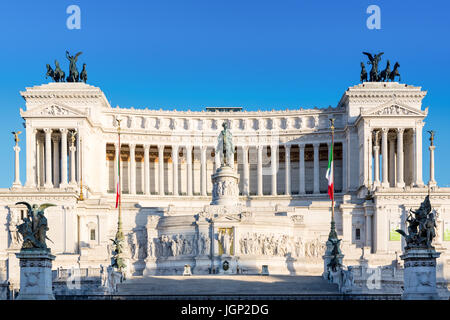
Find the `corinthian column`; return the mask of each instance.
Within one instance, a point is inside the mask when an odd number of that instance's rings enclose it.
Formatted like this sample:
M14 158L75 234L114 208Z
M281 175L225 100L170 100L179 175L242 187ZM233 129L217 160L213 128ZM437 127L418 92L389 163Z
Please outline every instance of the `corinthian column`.
M129 144L130 154L130 181L130 189L129 189L131 194L136 194L136 169L135 150L136 146L133 142L132 144Z
M272 145L271 148L271 165L272 181L271 179L272 184L272 188L271 192L272 196L276 196L277 194L277 158L278 146L276 145Z
M262 153L263 147L262 145L258 145L257 148L257 192L258 196L262 196L263 194L263 185L262 166Z
M314 187L313 192L316 194L320 193L319 182L319 149L320 143L315 143L313 144L314 152Z
M299 193L300 195L305 194L305 155L304 153L305 149L305 145L303 144L299 144Z
M387 147L388 142L388 138L387 137L389 128L382 128L382 178L382 187L386 188L389 187L388 174L388 145Z
M187 163L187 194L188 196L192 196L193 195L192 186L192 152L193 148L191 145L187 145L189 146L186 146L186 150L187 154L186 153Z
M53 185L55 188L59 186L59 137L54 137L53 140Z
M27 147L26 154L26 180L25 187L35 187L37 182L39 184L37 177L38 168L39 164L37 160L36 143L36 138L37 130L31 127L31 124L27 123L26 134L26 149Z
M398 128L397 131L397 180L396 187L400 187L401 188L405 186L404 179L404 164L403 157L404 159L403 146L403 137L404 129L402 128Z
M207 181L206 176L206 151L207 147L205 146L201 146L201 193L203 196L207 196L207 190L206 185Z
M158 172L159 170L159 195L163 196L164 194L164 145L158 145L158 159L159 167Z
M144 145L144 194L149 195L150 193L150 174L149 159L149 155L150 145Z
M249 196L249 166L248 153L249 147L247 146L242 146L243 158L243 172L244 178L243 183L244 195Z
M414 178L415 176L415 185L419 186L419 187L424 185L422 175L422 133L423 123L421 120L417 125L414 131L415 150L414 154L415 158L414 164L415 164L414 172L415 170Z
M374 181L374 185L375 187L380 185L380 180L379 161L379 151L380 147L377 145L376 144L373 148L374 152L374 176L375 174Z
M75 154L76 148L73 144L69 147L70 153L70 185L72 186L76 186L76 180L75 176L76 172L75 163ZM116 149L117 151L118 149L118 145L115 146L117 146ZM116 150L116 157L117 159L117 154L118 154ZM115 166L117 169L117 162ZM116 186L117 182L117 180L115 183ZM117 174L114 176L117 177Z
M291 163L290 154L290 145L285 145L285 193L286 195L290 195L291 193L291 187L290 166L290 161Z
M45 178L45 182L44 187L47 188L51 188L53 187L52 180L51 161L51 139L52 129L46 128L44 129L45 135L45 174L46 172Z
M62 128L60 129L61 135L61 180L60 187L63 188L67 187L68 180L67 177L67 130L66 128Z
M434 145L430 145L429 147L430 153L430 174L429 187L437 186L436 185L435 177L434 162L434 153L435 147Z
M21 186L20 177L19 161L19 157L20 147L16 144L13 149L14 149L15 153L15 178L12 187L15 188L19 187Z
M172 145L172 155L173 175L173 195L176 196L178 195L178 146L176 145Z

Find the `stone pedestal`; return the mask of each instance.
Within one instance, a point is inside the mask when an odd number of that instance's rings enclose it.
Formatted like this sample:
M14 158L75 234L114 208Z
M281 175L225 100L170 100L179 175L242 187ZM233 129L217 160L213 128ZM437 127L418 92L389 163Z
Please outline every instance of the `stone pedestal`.
M145 268L143 272L143 276L147 276L156 275L157 273L157 269L156 258L153 257L145 259Z
M16 254L17 258L20 260L20 291L17 300L55 300L52 290L52 261L56 258L49 251L36 249L31 249L29 250L22 250Z
M213 185L212 196L212 200L211 205L236 205L239 201L239 187L238 189L239 175L231 167L227 166L221 166L211 177Z
M433 249L419 248L407 249L406 253L399 257L404 261L404 291L402 297L405 300L434 300L439 299L436 287L436 259L441 255Z

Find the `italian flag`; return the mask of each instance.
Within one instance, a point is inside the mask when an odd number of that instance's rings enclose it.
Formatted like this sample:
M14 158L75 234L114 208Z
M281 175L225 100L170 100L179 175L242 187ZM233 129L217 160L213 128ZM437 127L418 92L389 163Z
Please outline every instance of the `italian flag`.
M116 205L115 207L117 208L119 203L120 193L120 187L119 183L120 179L120 157L118 161L117 160L118 166L118 176L117 181L116 198Z
M328 167L326 174L326 178L328 181L328 194L331 200L335 199L334 198L334 179L333 152L333 144L332 144L330 152Z

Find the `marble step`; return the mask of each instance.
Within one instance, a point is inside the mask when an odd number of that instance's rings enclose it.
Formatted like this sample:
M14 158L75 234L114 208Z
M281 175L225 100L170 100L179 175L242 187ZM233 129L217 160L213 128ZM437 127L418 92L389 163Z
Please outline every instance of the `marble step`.
M319 276L300 276L278 275L267 276L251 275L194 275L192 276L163 276L133 277L128 279L123 283L118 285L118 295L222 295L220 294L228 295L232 294L237 295L290 295L313 294L339 294L337 284L331 284L324 280Z

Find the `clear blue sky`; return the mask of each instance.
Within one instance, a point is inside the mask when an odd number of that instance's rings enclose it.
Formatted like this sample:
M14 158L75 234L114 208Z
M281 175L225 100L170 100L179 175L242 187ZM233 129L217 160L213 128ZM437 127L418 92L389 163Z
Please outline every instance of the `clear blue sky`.
M243 106L246 110L335 106L346 88L359 82L360 62L366 60L361 51L384 52L383 67L387 58L401 63L402 82L423 87L428 93L423 105L430 107L424 130L436 130L436 175L439 186L450 185L450 171L445 169L445 159L450 159L450 151L445 142L449 135L450 41L450 3L444 0L422 1L324 1L302 0L265 1L235 0L191 0L59 1L1 1L0 6L1 71L0 76L0 145L3 151L0 156L0 187L10 187L13 180L13 138L10 131L23 129L19 109L24 107L24 101L18 93L26 87L49 82L45 78L45 65L59 59L64 70L68 69L65 50L72 52L83 51L78 64L87 63L88 83L101 88L113 106L201 110L205 106ZM67 17L66 8L74 3L81 8L81 30L69 30L66 26ZM381 30L370 30L366 27L367 7L376 3L381 9ZM424 134L424 182L429 178L428 134ZM25 182L25 138L22 134L21 148L21 182Z

